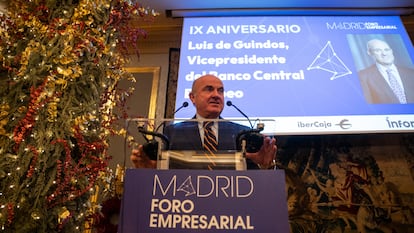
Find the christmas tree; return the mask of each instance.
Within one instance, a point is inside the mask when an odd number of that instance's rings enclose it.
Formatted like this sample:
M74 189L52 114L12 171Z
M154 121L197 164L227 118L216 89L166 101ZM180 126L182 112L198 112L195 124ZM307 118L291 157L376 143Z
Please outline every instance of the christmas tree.
M108 158L106 153L108 146L108 137L112 134L121 134L122 130L116 128L112 122L123 116L115 113L121 102L126 93L134 90L118 90L117 85L120 80L127 79L133 81L132 76L122 69L128 59L121 54L130 54L129 50L136 44L138 39L145 36L145 32L136 26L137 21L145 22L154 18L158 13L126 0L14 0L9 2L7 14L2 15L0 21L0 199L0 228L5 232L84 232L85 224L93 209L90 199L95 193L94 187L104 181L108 171Z

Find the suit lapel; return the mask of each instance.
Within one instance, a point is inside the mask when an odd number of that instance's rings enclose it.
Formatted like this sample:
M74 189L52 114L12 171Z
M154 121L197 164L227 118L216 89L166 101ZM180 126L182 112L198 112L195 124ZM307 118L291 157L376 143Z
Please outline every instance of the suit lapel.
M377 90L374 97L373 98L375 102L398 102L397 98L388 84L376 67L373 69L371 77L369 79L370 84L373 88L373 90Z
M199 148L202 148L202 143L197 121L192 121L191 123L190 121L191 127L188 127L188 133L184 135L188 136L189 137L185 139L191 142L191 146L193 150L199 150ZM192 119L196 119L195 115Z

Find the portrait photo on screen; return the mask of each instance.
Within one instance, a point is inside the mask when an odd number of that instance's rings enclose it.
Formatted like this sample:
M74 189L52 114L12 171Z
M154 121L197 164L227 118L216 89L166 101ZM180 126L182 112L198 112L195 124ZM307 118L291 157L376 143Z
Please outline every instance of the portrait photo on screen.
M358 72L358 76L365 99L370 104L405 104L414 103L414 66L404 43L399 34L349 34L347 37Z

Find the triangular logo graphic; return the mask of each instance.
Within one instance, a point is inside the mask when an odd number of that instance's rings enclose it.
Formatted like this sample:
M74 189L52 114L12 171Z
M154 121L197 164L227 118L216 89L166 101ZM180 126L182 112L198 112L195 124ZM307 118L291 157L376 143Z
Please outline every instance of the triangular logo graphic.
M330 41L328 41L324 47L315 58L312 63L307 69L309 70L316 69L324 70L325 71L333 74L330 78L330 80L334 80L334 79L348 75L353 73L349 70L349 69L342 61L338 55L337 55L332 46Z
M189 196L194 194L196 193L193 185L191 180L191 176L190 176L178 187L177 191L180 191L185 192L185 196Z

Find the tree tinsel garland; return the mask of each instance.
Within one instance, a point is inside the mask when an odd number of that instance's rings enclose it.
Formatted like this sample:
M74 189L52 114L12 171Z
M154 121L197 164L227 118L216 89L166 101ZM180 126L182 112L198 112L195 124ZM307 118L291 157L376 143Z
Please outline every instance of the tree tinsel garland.
M154 18L158 14L131 1L123 0L14 0L9 2L8 13L0 17L0 229L4 232L82 232L85 228L85 223L93 208L89 202L96 186L103 183L108 171L108 159L107 152L109 135L121 134L122 130L115 127L112 123L120 117L114 113L126 93L134 90L121 91L116 87L119 81L125 79L134 81L132 76L122 69L128 59L121 54L129 54L129 49L136 49L137 39L147 36L144 30L136 27L137 21L145 22Z

